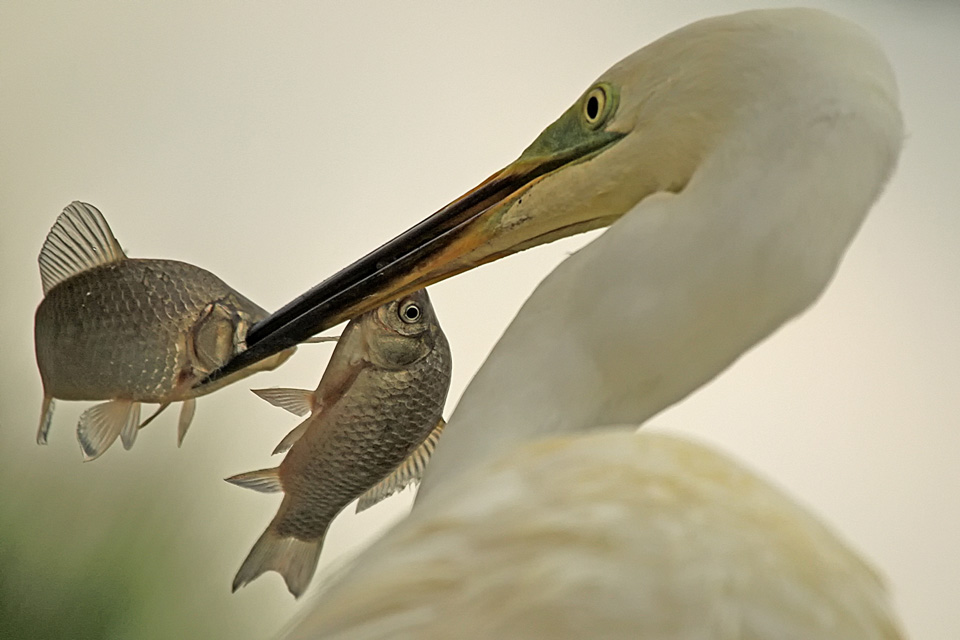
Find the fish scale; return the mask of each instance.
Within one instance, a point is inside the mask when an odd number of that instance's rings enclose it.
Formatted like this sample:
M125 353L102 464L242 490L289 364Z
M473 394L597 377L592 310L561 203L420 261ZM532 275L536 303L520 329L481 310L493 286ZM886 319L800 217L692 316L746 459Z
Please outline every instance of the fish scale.
M286 490L285 469L294 467L305 457L306 466L296 478L310 478L290 486L298 498L290 503L288 515L278 526L278 534L303 538L314 538L324 533L332 520L343 507L399 465L427 437L440 415L446 394L444 361L441 349L435 348L419 367L410 371L390 372L368 381L373 376L362 372L356 383L358 389L332 408L326 420L338 426L339 430L326 429L320 432L316 441L299 456L293 457L294 450L280 466L280 476ZM301 519L300 512L311 513L310 517ZM301 510L291 506L298 503L305 505Z
M125 255L101 213L94 206L76 201L63 210L46 239L38 260L45 294L35 314L35 347L44 393L37 443L46 443L55 400L109 400L85 411L78 422L77 437L86 460L97 458L120 436L126 449L133 445L139 424L140 402L157 402L164 408L174 401L183 401L177 437L180 443L194 414L194 398L226 385L259 370L276 368L292 354L292 348L263 366L254 366L210 389L193 387L207 374L241 350L247 327L267 316L266 312L208 271L185 262L157 259L131 259ZM202 346L203 357L198 355L197 344Z
M358 497L365 508L418 479L443 428L442 411L450 383L451 369L450 349L424 289L364 314L348 323L315 392L287 389L257 390L261 397L296 414L310 416L283 439L276 452L290 450L278 468L255 471L228 478L230 482L261 491L286 493L276 515L249 553L232 584L235 590L270 569L282 575L291 593L299 597L307 587L316 568L326 532L336 515Z
M177 373L186 359L179 337L195 320L205 306L211 302L225 300L232 302L230 288L217 277L175 260L131 260L90 270L58 285L44 299L37 310L38 357L49 371L49 391L56 397L69 400L84 400L119 397L135 388L141 390L136 399L145 402L164 402L177 386ZM262 309L249 303L255 310L254 321L266 315ZM98 362L109 362L109 367L93 366ZM89 313L70 313L78 308ZM197 285L187 282L196 278Z

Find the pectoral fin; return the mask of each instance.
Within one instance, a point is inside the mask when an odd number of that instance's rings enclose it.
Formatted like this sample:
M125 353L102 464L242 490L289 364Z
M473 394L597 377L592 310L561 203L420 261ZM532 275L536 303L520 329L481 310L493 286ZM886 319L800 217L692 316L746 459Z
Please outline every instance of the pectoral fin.
M423 472L433 452L445 426L445 421L441 418L435 427L420 446L411 453L393 472L360 496L356 509L357 514L361 512L414 483L419 483Z
M290 449L296 441L300 439L306 431L313 418L308 418L288 433L275 448L272 453L274 455L284 452Z
M150 416L139 425L139 429L142 429L149 424L168 407L170 406L170 402L165 402L160 405Z
M314 407L314 392L307 390L287 388L269 388L267 389L252 389L251 391L258 396L273 405L284 409L298 416L305 416L311 413Z
M177 443L179 448L181 446L186 433L190 426L194 417L196 409L196 401L193 397L183 401L178 422L178 438Z
M333 406L353 384L359 374L370 363L366 358L367 348L362 332L356 324L350 323L340 337L331 357L328 365L322 376L314 395L313 414L317 413L325 407Z
M77 430L77 436L85 461L96 459L120 436L124 445L128 449L133 445L140 421L140 403L123 399L117 399L91 407L81 414Z
M283 492L283 488L279 476L279 472L278 468L270 468L239 474L225 479L226 481L241 487L265 493Z

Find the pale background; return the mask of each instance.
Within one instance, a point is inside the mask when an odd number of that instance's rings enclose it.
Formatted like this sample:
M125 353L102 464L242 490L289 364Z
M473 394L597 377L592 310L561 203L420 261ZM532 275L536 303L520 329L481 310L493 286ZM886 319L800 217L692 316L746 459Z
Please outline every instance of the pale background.
M35 256L61 207L78 198L99 206L131 256L179 258L205 267L271 310L438 208L511 160L603 70L650 40L700 17L781 2L665 1L495 3L74 3L4 2L0 7L0 350L0 618L30 620L35 635L103 637L263 637L279 629L298 609L274 573L231 596L231 577L278 505L278 499L228 486L221 477L273 464L268 452L296 420L249 394L250 386L315 386L331 347L307 346L285 367L200 400L196 419L181 451L175 447L175 418L168 414L142 433L131 453L116 445L100 460L82 465L73 432L86 403L60 403L47 448L33 443L42 390L32 354L32 314L42 295ZM960 639L960 373L960 264L957 207L960 196L960 2L839 0L808 3L853 18L880 38L898 74L909 133L899 170L848 254L833 285L812 311L765 342L710 386L651 422L711 441L744 460L811 507L883 571L912 638ZM532 251L436 286L430 292L455 352L454 380L447 413L523 299L546 273L586 237ZM337 519L326 544L316 583L408 507L409 494L360 516Z

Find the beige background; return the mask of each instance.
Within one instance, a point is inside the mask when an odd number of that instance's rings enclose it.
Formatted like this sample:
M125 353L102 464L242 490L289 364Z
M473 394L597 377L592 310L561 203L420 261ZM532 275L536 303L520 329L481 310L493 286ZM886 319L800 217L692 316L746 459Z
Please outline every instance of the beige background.
M54 596L74 584L82 590L99 571L141 567L139 582L119 582L140 600L106 635L166 638L176 630L196 635L201 618L209 637L259 637L278 629L297 608L274 573L230 596L230 578L278 505L277 499L228 486L221 477L271 464L269 451L295 420L246 392L247 387L316 385L330 346L307 346L284 368L203 399L182 451L175 448L175 419L168 415L146 430L130 453L115 445L101 460L83 466L72 431L84 403L60 403L48 448L33 444L41 393L32 351L32 315L41 295L35 255L61 207L77 198L101 207L129 255L176 258L202 265L271 310L441 206L512 159L605 68L656 37L700 17L780 2L701 1L592 2L545 3L297 3L5 3L0 6L0 348L0 526L25 531L19 546L8 544L0 527L0 562L20 563L15 597L47 599L48 616L63 615ZM651 422L718 443L808 504L884 571L907 628L914 638L960 639L960 419L960 264L957 207L960 196L960 3L827 0L809 3L855 19L881 39L898 72L909 133L899 171L852 247L836 281L813 310L756 349L710 386ZM430 293L454 349L455 375L448 411L525 296L583 237L523 254L433 287ZM317 581L408 507L407 495L360 516L344 515L332 526Z

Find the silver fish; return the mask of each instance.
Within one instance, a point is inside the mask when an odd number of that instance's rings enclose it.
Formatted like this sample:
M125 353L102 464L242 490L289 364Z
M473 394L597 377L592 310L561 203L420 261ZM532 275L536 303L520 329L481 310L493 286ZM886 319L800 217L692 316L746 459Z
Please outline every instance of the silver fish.
M89 204L74 202L63 210L48 235L38 258L44 295L35 315L35 350L44 393L37 443L46 444L54 408L54 398L69 400L110 400L86 410L79 419L77 435L85 460L96 459L119 437L127 450L132 446L140 429L173 402L183 401L178 428L178 444L182 441L195 412L195 398L261 370L274 369L292 355L293 347L207 388L193 389L194 384L244 348L248 327L267 316L267 312L204 269L174 260L128 259L99 210ZM141 424L140 405L144 402L161 404L159 409Z
M424 289L359 316L347 325L315 392L286 389L259 390L258 394L274 404L309 417L282 440L274 453L290 449L280 466L242 474L226 479L235 484L265 492L283 491L285 495L277 513L240 568L233 583L234 591L270 569L282 575L290 592L297 598L305 591L315 571L325 535L335 516L355 499L369 491L365 504L374 502L417 479L443 428L441 414L449 387L451 372L451 351Z

